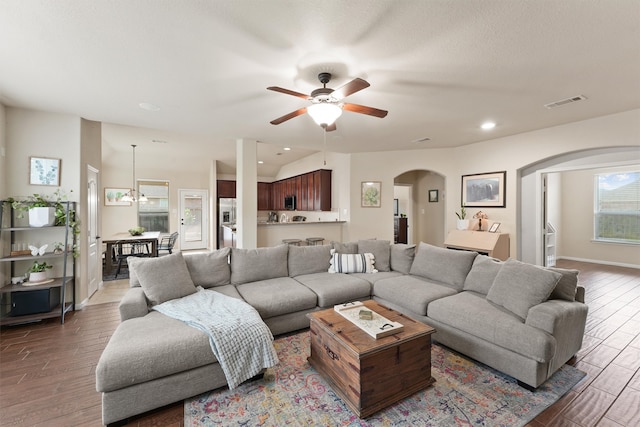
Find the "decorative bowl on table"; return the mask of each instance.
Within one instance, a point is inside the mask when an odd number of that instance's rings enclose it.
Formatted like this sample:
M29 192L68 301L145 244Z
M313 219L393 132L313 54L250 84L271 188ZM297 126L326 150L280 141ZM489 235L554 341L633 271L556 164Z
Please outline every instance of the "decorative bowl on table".
M145 228L143 227L135 227L128 230L131 235L134 236L139 236L143 234L145 230Z

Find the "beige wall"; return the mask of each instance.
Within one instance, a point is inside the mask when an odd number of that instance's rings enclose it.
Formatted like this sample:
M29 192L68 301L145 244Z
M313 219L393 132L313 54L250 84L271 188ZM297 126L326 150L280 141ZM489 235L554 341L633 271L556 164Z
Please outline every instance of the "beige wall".
M593 190L595 174L631 170L630 166L619 168L605 168L571 171L562 173L561 186L561 213L562 220L558 227L560 244L558 255L562 257L587 261L604 261L614 264L640 267L640 245L597 242L592 240L594 223L593 218L595 192ZM582 194L582 197L571 197L577 193ZM639 164L634 170L638 170Z

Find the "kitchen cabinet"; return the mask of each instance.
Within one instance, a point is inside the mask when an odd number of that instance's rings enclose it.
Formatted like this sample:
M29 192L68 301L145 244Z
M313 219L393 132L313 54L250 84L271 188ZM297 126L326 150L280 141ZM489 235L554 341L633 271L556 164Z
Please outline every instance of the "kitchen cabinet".
M228 180L217 180L217 198L236 198L236 181Z
M258 202L257 203L257 210L260 211L272 210L272 199L271 194L272 192L271 187L272 187L271 183L258 182L257 193Z

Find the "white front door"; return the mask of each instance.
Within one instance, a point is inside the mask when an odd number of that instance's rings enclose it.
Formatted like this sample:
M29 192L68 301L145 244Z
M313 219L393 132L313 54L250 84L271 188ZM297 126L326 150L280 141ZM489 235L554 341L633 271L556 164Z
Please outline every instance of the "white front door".
M87 166L87 204L88 208L87 229L87 245L88 249L87 253L88 291L88 297L97 291L99 283L102 281L102 252L98 234L99 232L99 189L98 181L99 171L91 166Z
M180 240L180 250L208 249L208 225L209 221L208 204L208 190L188 190L182 189L177 191L179 192L179 204L180 226L179 234Z

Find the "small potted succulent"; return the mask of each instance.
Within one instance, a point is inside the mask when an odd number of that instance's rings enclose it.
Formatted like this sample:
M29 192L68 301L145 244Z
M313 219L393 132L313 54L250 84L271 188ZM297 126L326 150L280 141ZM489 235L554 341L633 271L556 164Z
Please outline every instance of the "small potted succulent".
M456 215L458 219L456 224L456 228L459 230L467 230L469 226L469 220L466 219L466 209L464 205L462 205L461 208L460 212L455 212Z
M47 274L46 270L51 269L53 266L46 263L47 262L42 262L34 261L34 264L30 267L28 271L29 275L29 282L41 282L47 280Z

